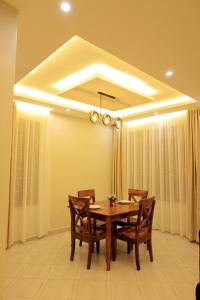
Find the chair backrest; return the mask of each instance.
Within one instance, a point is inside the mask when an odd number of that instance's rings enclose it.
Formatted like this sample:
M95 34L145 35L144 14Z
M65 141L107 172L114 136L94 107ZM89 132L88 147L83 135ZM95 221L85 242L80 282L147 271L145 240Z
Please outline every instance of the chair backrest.
M137 220L136 229L138 232L142 230L147 232L151 232L152 228L153 217L154 213L155 201L155 197L153 197L149 198L143 199L139 201L139 210Z
M94 203L95 201L95 190L93 189L86 189L88 190L84 190L78 191L78 197L87 198L90 200L90 203Z
M72 233L78 232L77 231L77 229L84 228L90 236L91 232L91 226L90 213L89 209L90 201L88 198L83 198L71 196L68 196L70 209L71 217L71 229Z
M129 200L133 200L135 202L139 202L139 200L144 199L148 197L148 191L144 190L134 189L129 188L131 189L128 189L128 198ZM138 198L140 199L137 199Z

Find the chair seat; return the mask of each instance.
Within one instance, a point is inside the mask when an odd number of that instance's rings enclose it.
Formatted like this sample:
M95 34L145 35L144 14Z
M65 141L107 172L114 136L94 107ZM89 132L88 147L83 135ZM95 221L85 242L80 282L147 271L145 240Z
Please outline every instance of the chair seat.
M89 234L87 227L83 226L76 226L75 231L75 235L76 235L83 240L88 240ZM105 238L105 230L104 230L99 227L94 227L96 228L92 228L92 240L94 241L99 240Z
M137 235L139 239L142 239L148 235L148 229L146 228L140 230L138 236L137 233L136 228L131 228L133 227L129 228L128 227L126 228L121 228L117 230L116 234L117 238L119 238L120 240L120 238L129 240L129 239L133 241L137 239Z
M99 221L97 221L91 218L91 222L95 222L95 227L98 228L105 229L106 228L105 224L106 223L98 220ZM85 226L87 223L87 217L83 217L85 218L82 218L82 221Z

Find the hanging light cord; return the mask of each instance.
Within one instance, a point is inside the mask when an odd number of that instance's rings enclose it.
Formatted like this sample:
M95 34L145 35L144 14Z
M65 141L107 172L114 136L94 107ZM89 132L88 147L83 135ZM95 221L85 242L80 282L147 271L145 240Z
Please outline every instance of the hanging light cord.
M100 117L102 114L101 115L102 108L102 93L100 93Z

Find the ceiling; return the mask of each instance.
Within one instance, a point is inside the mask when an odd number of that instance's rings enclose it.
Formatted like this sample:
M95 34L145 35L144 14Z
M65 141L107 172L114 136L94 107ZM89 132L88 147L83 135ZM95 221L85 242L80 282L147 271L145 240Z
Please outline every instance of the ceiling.
M129 107L143 104L148 103L148 99L122 88L107 81L97 78L95 78L77 87L65 92L61 96L73 99L83 102L87 101L88 104L99 106L100 102L100 96L97 91L102 91L107 94L115 97L115 99L106 96L102 97L102 106L110 110L117 110L127 108Z
M196 37L200 29L200 20L199 16L200 4L198 0L175 0L162 1L158 0L146 1L127 0L125 4L118 0L100 1L87 0L81 1L71 0L72 10L69 14L65 14L59 10L60 0L6 0L19 10L18 31L17 63L16 70L16 82L26 82L27 86L33 87L50 93L54 93L49 83L58 80L84 67L92 62L85 60L85 53L78 47L72 51L69 57L76 56L77 63L72 60L68 59L67 67L60 68L58 72L51 72L52 76L33 76L33 72L27 75L33 69L38 70L37 65L41 66L48 62L47 58L59 48L76 35L82 38L80 41L91 44L90 51L95 47L97 56L102 54L106 63L121 70L138 75L143 73L142 78L148 81L154 87L163 86L159 90L163 92L163 97L155 96L153 100L158 101L184 94L196 100L200 100L199 82L200 78L200 40ZM74 99L82 102L87 93L87 104L98 105L98 96L94 97L99 84L110 93L116 93L117 99L114 105L111 101L105 101L105 108L113 110L126 109L134 105L147 103L147 99L105 80L96 77L69 90L63 92L61 96ZM174 69L174 76L170 78L165 77L166 69ZM49 75L52 63L41 71ZM92 104L94 98L97 103ZM42 83L41 78L46 78Z

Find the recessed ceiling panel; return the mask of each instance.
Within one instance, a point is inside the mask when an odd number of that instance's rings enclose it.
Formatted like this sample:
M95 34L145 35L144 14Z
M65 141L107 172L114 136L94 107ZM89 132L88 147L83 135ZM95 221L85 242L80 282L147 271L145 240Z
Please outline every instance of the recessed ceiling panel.
M59 95L62 97L73 99L82 102L93 105L98 106L100 105L100 96L97 91L101 91L112 96L117 97L114 99L108 97L102 96L102 107L112 110L117 110L131 107L133 106L145 104L149 102L149 99L146 98L129 91L120 87L98 78L96 78L88 82Z

